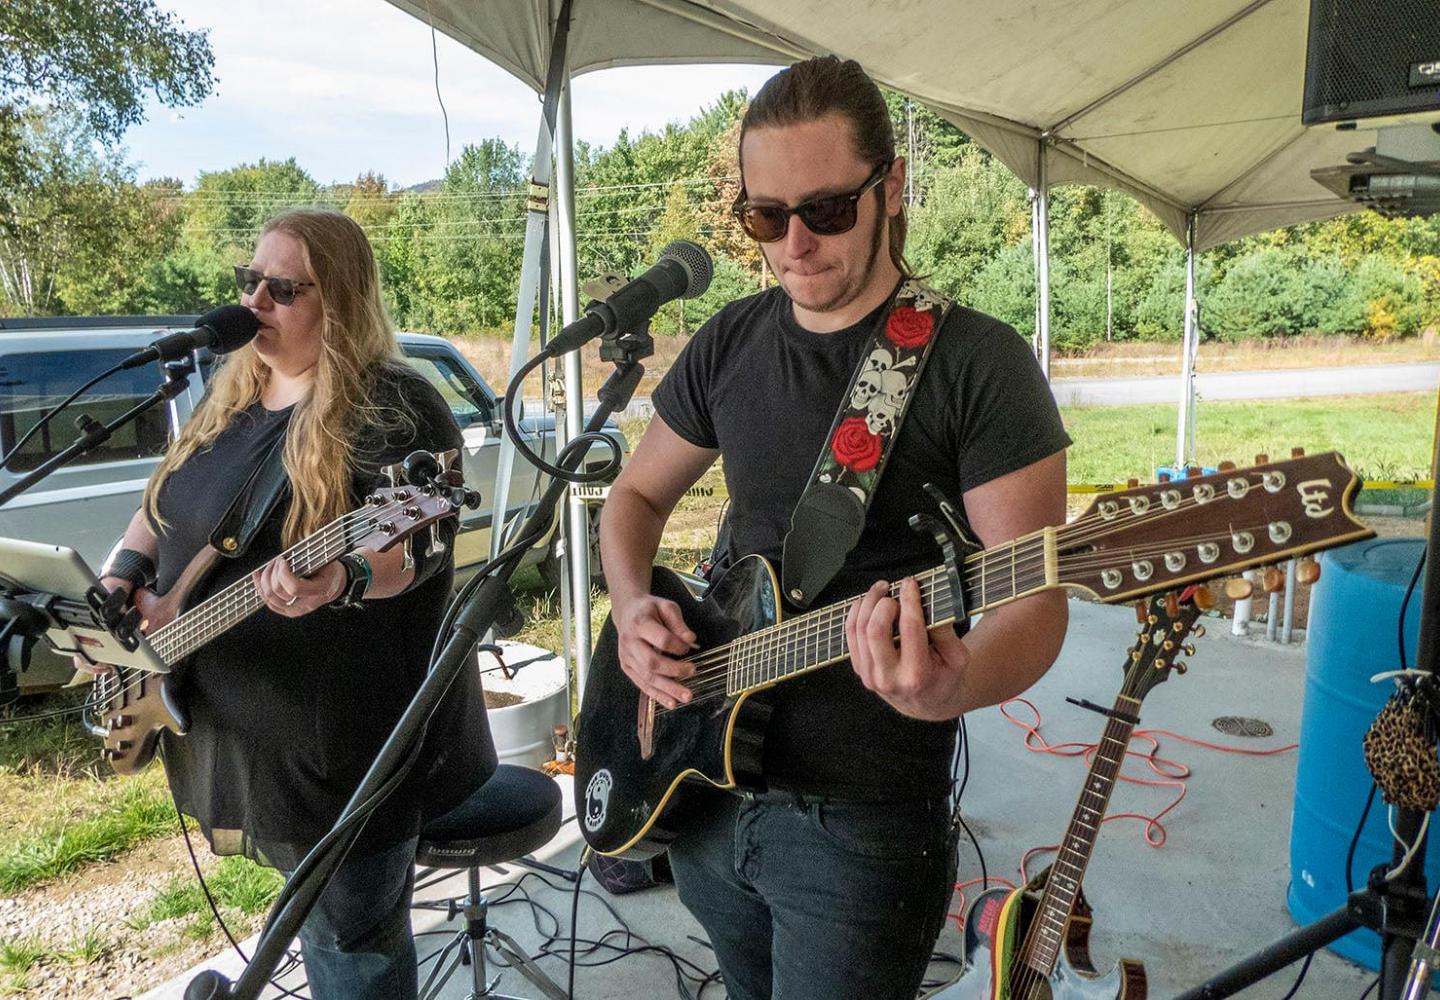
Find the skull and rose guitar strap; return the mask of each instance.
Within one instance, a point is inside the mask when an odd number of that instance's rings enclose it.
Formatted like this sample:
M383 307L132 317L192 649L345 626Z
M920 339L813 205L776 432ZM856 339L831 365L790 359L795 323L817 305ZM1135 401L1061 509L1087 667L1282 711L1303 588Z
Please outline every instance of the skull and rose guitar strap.
M953 303L949 298L909 278L901 284L877 326L846 391L810 480L796 507L783 547L782 584L786 598L798 608L807 608L830 581L860 538L869 506L942 323Z

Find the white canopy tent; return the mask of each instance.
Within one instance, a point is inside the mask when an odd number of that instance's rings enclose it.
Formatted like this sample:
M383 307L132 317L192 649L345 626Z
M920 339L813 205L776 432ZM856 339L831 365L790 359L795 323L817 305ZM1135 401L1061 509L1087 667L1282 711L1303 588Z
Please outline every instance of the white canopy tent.
M1193 456L1193 364L1197 339L1193 259L1199 251L1245 235L1355 210L1310 177L1311 169L1342 164L1347 154L1376 144L1376 132L1300 125L1309 0L906 0L905 4L828 0L572 0L562 76L627 65L706 63L786 63L824 52L855 58L881 83L933 108L1001 160L1036 192L1039 351L1048 371L1047 191L1052 184L1092 184L1124 190L1149 207L1187 249L1185 324L1176 455L1177 465ZM553 43L563 0L388 0L545 93ZM551 202L551 222L560 237L559 274L566 323L576 316L568 87L562 85L555 147L559 199ZM516 356L529 338L526 282L517 311ZM576 629L578 673L588 666L588 628ZM588 592L574 587L574 610L580 624L588 621ZM567 398L581 399L577 364L567 368ZM572 554L572 578L586 580L584 545ZM584 538L584 513L571 509L570 537ZM549 164L537 168L537 179L548 183ZM579 431L578 406L566 422Z

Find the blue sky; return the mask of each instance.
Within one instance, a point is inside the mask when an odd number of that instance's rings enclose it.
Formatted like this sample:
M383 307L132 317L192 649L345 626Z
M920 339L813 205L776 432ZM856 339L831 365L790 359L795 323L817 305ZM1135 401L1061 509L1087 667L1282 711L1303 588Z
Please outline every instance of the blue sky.
M146 122L129 130L124 140L141 179L176 177L192 188L199 173L257 160L295 158L318 182L349 181L365 170L380 171L393 186L407 186L440 176L445 163L445 131L435 93L430 30L425 24L380 0L162 0L159 5L180 15L187 27L209 29L217 82L214 94L200 107L175 109L152 105ZM574 79L573 112L576 138L598 145L610 145L623 126L635 132L685 120L727 88L747 87L752 94L775 67L737 66L631 67L586 74ZM538 97L513 77L442 34L437 35L441 94L449 114L451 157L467 143L496 136L532 152L539 121Z

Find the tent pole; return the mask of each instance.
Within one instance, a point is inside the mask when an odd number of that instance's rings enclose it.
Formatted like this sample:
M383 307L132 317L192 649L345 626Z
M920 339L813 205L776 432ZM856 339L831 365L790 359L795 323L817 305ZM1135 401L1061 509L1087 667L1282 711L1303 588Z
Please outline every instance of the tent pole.
M1038 266L1037 271L1038 320L1037 329L1037 356L1043 373L1048 381L1050 374L1050 304L1048 226L1048 180L1046 144L1043 139L1038 142L1038 183L1035 210L1035 241Z
M1192 211L1187 218L1186 235L1186 275L1181 389L1177 424L1176 469L1183 469L1194 456L1194 422L1195 416L1194 365L1198 342L1195 277L1195 215Z
M562 323L567 325L579 318L572 112L572 82L567 67L559 107L556 146L556 184L558 199L558 237L560 245L560 283ZM588 509L582 501L567 493L566 516L566 549L569 571L569 584L574 620L574 641L576 697L582 699L591 655L589 536ZM579 352L571 351L563 357L566 405L562 440L567 443L582 433L584 422L584 395Z

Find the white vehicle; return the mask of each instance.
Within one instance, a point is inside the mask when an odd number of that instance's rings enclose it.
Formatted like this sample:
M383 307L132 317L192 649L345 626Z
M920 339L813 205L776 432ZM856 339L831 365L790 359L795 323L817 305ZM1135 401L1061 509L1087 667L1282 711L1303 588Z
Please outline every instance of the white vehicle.
M97 567L118 540L140 502L145 483L168 442L199 401L214 358L204 349L174 364L193 372L188 390L122 428L101 447L71 462L0 508L0 536L70 546ZM86 381L167 332L192 330L195 317L0 318L0 454L7 454L39 417ZM406 359L434 385L448 403L465 438L463 465L466 483L485 499L478 511L463 510L456 542L457 584L489 558L492 503L501 432L500 399L451 343L440 337L401 332L399 340ZM32 439L7 469L0 469L0 491L72 443L77 435L74 418L83 413L105 424L151 394L164 378L155 365L117 373L90 390ZM535 508L543 488L536 470L516 456L503 521L510 532ZM70 664L37 649L30 669L19 675L22 692L62 685L71 675ZM556 456L553 417L519 420L528 447L552 462ZM525 556L552 586L561 578L555 547L560 517L551 531ZM591 571L599 578L598 507L591 507ZM609 450L599 444L592 446L585 467L598 468L609 459ZM627 445L618 427L611 422L605 431L624 450Z

